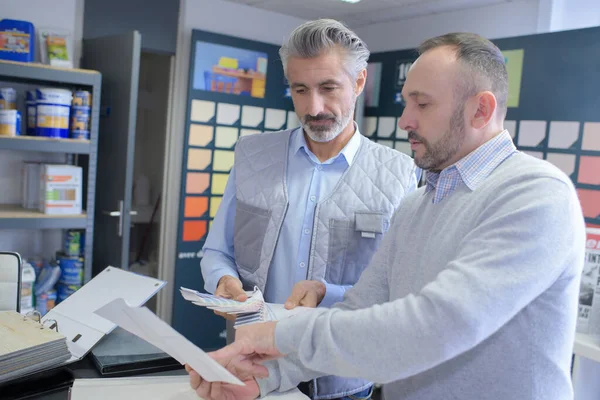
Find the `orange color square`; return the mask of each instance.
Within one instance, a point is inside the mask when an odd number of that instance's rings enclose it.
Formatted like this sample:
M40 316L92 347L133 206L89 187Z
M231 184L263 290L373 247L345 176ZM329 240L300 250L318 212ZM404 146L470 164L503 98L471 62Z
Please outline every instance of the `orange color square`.
M207 232L207 221L184 221L183 226L183 241L188 242L194 242L202 240L205 236Z
M208 197L198 197L186 196L184 202L185 202L184 207L184 217L188 218L201 217L208 211Z
M596 185L600 185L600 157L586 156L580 156L580 162L578 176L578 182L580 183Z

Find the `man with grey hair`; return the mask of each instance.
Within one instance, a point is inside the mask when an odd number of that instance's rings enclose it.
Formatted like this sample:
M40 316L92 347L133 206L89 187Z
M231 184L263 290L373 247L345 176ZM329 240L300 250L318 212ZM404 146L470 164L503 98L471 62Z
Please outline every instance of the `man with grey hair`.
M210 355L248 382L256 376L263 394L291 388L299 381L325 374L364 378L384 383L384 398L397 400L447 399L532 400L565 400L573 398L570 367L575 331L580 276L584 260L585 230L582 212L572 181L562 172L547 162L517 151L508 132L503 128L508 90L507 73L501 51L489 41L472 33L447 34L427 41L421 46L421 54L408 73L402 95L407 100L399 125L408 132L417 165L427 170L426 185L404 199L379 250L354 287L346 292L343 302L330 309L310 310L283 321L249 325L238 330L235 343ZM231 385L205 382L191 370L190 383L205 400L226 398L232 392L237 400L254 398Z
M205 244L201 267L206 290L217 295L243 301L248 297L244 291L259 287L268 303L285 303L287 308L301 306L325 308L342 301L345 291L353 286L366 267L389 227L392 215L408 193L416 190L418 170L409 156L370 141L361 135L353 118L356 100L365 86L368 49L356 34L336 20L324 19L305 23L293 31L280 51L284 72L289 82L295 110L301 122L301 128L244 137L236 143L235 160L220 206ZM370 399L373 384L369 380L328 376L299 385L301 389L315 399Z

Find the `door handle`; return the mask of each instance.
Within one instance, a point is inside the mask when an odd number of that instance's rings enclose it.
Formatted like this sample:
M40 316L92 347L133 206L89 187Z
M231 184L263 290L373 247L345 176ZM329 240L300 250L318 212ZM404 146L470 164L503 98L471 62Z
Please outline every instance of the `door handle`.
M113 217L117 217L119 218L118 225L118 236L121 237L123 236L123 217L124 201L122 200L120 201L119 202L119 210L111 211L103 211L103 214L106 215ZM129 215L137 215L137 211L131 210Z

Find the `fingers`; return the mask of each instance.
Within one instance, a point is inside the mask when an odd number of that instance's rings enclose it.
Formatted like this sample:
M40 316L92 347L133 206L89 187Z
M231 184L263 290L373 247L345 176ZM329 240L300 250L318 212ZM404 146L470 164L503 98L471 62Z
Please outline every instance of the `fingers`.
M296 307L301 301L305 296L307 292L305 287L299 283L294 286L294 287L291 294L287 300L286 301L284 307L287 309L292 309Z
M247 300L248 296L243 289L243 286L240 280L232 276L227 275L222 277L217 286L215 293L216 296L233 299L237 301L243 301Z
M197 390L203 381L199 374L188 366L186 364L186 371L187 369L189 374L190 380L190 385L193 390Z
M226 319L231 321L235 321L236 319L236 315L229 314L221 312L215 310L214 312L215 314L220 316Z
M318 304L319 301L317 293L314 291L307 291L304 297L300 300L298 304L301 306L316 308Z

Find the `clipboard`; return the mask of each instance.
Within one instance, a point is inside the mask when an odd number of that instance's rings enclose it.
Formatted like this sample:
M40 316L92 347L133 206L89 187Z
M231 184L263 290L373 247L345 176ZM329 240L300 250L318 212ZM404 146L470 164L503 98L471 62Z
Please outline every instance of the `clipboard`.
M124 299L129 305L137 307L142 306L161 289L166 285L165 281L137 274L109 266L74 293L47 313L42 319L43 323L52 321L60 333L67 338L67 345L72 357L62 365L66 365L82 360L102 338L116 328L115 324L93 313L98 309L118 298ZM52 324L50 328L56 328Z

